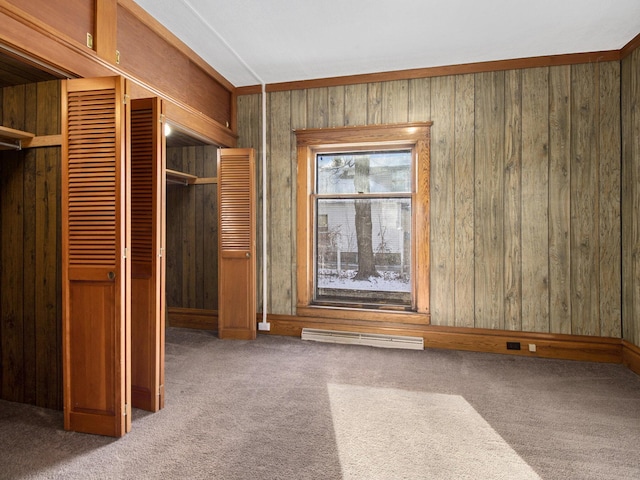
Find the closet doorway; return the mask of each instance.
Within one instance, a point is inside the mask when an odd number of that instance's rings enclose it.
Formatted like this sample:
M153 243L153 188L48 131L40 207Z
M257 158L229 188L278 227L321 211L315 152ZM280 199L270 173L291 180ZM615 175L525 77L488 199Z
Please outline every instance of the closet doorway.
M167 173L166 188L166 286L167 322L169 326L204 329L217 331L218 291L218 219L217 196L217 158L219 147L169 122L165 132Z

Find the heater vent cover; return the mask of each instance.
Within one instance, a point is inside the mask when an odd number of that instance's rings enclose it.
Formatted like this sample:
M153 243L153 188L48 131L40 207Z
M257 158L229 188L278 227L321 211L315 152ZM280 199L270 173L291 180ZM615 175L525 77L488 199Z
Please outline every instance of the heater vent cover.
M424 339L420 337L366 333L316 329L308 328L302 328L301 340L308 340L331 343L352 344L388 348L424 350Z

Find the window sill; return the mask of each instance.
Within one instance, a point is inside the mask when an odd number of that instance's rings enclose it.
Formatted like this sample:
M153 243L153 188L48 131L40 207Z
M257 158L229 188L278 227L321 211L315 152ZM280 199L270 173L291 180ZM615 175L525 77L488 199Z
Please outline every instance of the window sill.
M373 310L366 308L361 309L356 308L314 305L297 305L297 315L301 317L308 317L337 319L344 320L345 324L349 321L363 321L410 324L419 325L430 325L430 314L413 312L389 310Z

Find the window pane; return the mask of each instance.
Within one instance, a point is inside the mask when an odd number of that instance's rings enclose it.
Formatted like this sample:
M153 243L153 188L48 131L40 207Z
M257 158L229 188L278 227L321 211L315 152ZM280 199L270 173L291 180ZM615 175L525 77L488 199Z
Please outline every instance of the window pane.
M411 200L407 198L363 199L316 199L316 266L315 301L320 302L355 303L379 305L384 304L411 306Z
M317 164L317 194L371 193L411 193L411 150L401 150L399 151L375 151L350 153L318 154L316 158Z

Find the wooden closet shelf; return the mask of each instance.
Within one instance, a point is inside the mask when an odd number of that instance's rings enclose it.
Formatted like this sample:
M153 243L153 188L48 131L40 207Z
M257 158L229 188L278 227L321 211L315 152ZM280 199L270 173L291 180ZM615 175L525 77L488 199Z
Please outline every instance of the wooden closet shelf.
M178 184L186 186L190 185L211 184L217 184L217 177L200 177L182 172L176 171L177 170L166 169L166 178L167 184Z
M62 142L62 134L37 136L32 133L1 126L0 127L0 150L20 150L23 148L30 148L52 146L60 146Z
M21 150L22 146L22 141L33 138L35 135L31 133L2 126L0 126L0 149L4 150L11 149L17 150Z

